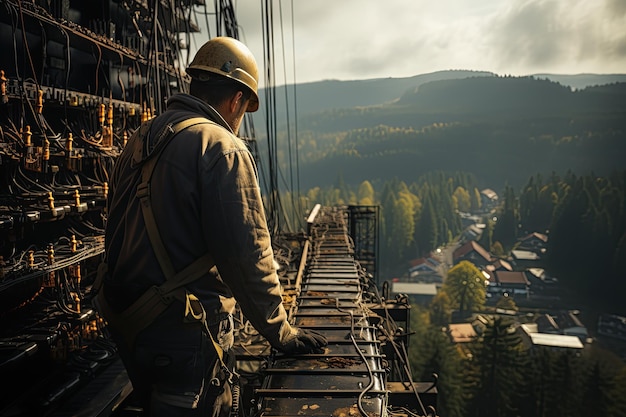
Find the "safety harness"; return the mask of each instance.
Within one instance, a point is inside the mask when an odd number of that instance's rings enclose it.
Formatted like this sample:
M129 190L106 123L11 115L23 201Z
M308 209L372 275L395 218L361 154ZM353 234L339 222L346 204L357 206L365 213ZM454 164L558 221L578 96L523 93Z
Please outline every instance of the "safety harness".
M185 306L184 322L201 322L209 336L219 359L221 370L225 372L231 385L237 375L225 365L223 349L215 340L208 326L206 313L202 304L197 297L187 291L184 287L207 273L215 264L210 255L204 255L177 273L175 271L169 255L161 238L152 208L150 182L156 165L163 151L172 138L185 129L198 124L215 123L203 117L197 117L184 120L175 124L168 124L156 139L156 145L147 158L142 161L141 182L137 187L136 195L140 200L145 226L153 249L166 279L160 286L152 286L132 304L121 312L115 312L108 303L102 291L103 280L108 271L108 266L104 261L99 266L96 280L93 286L96 295L94 300L96 308L112 327L122 335L129 349L133 347L136 336L157 318L176 299L184 302ZM147 122L134 132L128 143L136 161L140 161L143 153L151 122Z

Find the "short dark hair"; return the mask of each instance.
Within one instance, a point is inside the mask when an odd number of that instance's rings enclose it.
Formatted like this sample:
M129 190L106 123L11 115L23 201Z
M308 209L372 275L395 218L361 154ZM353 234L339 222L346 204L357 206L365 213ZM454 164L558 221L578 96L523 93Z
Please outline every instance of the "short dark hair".
M252 92L249 88L236 81L229 78L217 75L212 76L206 80L200 80L197 78L192 78L190 86L190 94L201 99L210 105L215 107L232 97L241 90L243 97L241 98L245 101L250 99Z

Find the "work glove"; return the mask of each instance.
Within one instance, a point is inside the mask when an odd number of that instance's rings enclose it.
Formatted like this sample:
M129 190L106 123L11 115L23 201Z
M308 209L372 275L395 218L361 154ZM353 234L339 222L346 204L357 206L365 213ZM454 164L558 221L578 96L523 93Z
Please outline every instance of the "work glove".
M301 328L297 328L295 334L290 337L279 349L279 350L288 355L298 354L319 353L323 353L324 351L323 347L327 346L327 339L321 334L312 330L306 330Z

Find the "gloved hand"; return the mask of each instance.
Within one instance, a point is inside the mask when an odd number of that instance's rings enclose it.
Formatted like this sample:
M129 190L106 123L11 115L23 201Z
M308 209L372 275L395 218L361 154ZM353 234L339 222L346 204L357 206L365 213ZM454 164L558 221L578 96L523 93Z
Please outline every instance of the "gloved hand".
M292 354L323 353L324 351L323 347L327 345L327 339L321 334L312 330L306 330L301 328L297 328L297 332L278 349L284 353L289 355Z

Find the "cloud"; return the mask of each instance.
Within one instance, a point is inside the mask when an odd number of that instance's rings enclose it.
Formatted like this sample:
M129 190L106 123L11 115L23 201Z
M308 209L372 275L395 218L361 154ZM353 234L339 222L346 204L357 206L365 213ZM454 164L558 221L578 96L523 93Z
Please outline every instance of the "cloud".
M623 19L626 14L626 1L622 0L607 0L607 7L609 15Z
M519 4L515 4L493 23L492 37L494 48L492 53L500 62L513 63L523 66L539 66L547 64L551 64L563 58L559 55L567 53L563 50L563 42L571 40L568 29L562 20L554 18L559 15L559 3L552 1L539 0Z
M510 7L493 17L491 24L492 30L487 35L489 54L497 69L509 69L512 73L542 71L551 68L567 72L602 71L598 64L603 63L609 68L624 68L626 40L624 13L626 9L626 2L615 0L598 0L591 2L584 0L559 1L553 0L531 0L521 3L513 2Z
M333 2L333 7L326 3L326 14L318 26L309 25L302 27L296 25L296 51L300 74L315 68L325 78L343 79L409 76L439 69L440 63L450 60L450 48L457 38L467 37L467 33L456 33L457 29L450 30L448 21L442 18L444 11L412 0L388 0L384 3L358 0L357 1ZM340 2L342 7L336 7Z
M482 70L515 75L551 72L569 73L592 72L626 72L626 0L484 0L469 2L465 0L441 0L436 2L424 0L329 0L295 1L274 3L274 51L276 82L307 82L325 79L356 79L409 76L446 69ZM263 67L263 24L261 17L261 2L235 2L243 38Z

